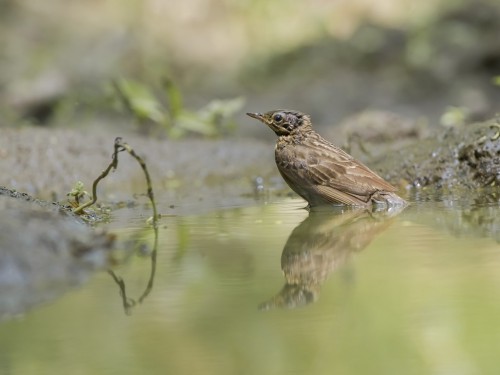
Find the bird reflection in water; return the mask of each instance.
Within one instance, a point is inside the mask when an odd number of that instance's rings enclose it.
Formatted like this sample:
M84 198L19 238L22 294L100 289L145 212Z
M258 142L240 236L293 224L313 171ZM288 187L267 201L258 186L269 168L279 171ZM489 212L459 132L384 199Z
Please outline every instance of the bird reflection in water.
M375 212L353 209L335 215L330 211L310 212L309 216L292 231L284 247L281 258L281 265L285 278L285 284L278 294L259 306L259 310L267 310L277 308L287 308L292 309L310 304L318 299L322 285L333 271L347 262L353 254L361 251L370 244L372 240L388 228L392 224L394 217L402 210L396 210Z

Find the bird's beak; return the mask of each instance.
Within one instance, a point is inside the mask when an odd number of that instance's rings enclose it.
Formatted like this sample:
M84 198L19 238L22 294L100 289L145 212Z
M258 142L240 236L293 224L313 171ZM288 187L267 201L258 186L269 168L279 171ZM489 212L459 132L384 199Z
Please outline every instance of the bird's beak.
M249 116L253 118L261 121L265 123L266 123L265 119L263 114L259 113L245 113Z

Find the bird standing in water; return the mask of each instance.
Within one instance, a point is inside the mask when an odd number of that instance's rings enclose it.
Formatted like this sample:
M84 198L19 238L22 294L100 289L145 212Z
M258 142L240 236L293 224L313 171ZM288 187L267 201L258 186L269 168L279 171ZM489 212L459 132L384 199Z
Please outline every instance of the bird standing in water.
M264 113L246 113L251 117L259 120L267 125L275 132L278 137L275 149L275 159L279 172L290 187L308 202L311 208L327 204L369 207L373 205L390 207L403 206L407 203L394 192L398 190L363 164L341 149L326 140L313 130L310 116L294 110L275 110Z

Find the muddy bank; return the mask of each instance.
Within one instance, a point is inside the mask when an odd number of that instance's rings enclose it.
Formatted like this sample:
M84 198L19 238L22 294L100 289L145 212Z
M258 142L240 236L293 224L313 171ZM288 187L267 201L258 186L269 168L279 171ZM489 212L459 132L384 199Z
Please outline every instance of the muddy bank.
M290 191L279 176L274 161L274 136L270 134L266 141L236 138L216 140L188 139L176 142L142 137L125 133L124 138L147 162L157 196L174 207L185 204L198 209L247 204L262 194L286 194ZM368 133L368 137L351 140L353 154L394 184L407 189L433 188L462 189L496 186L500 185L500 126L496 118L485 122L449 128L441 127L423 131L417 122L402 126L400 122L382 122L389 125ZM24 128L17 130L4 128L0 143L0 172L3 177L0 184L41 198L64 201L76 181L83 181L88 191L92 182L110 161L115 134L109 132L91 133L75 130ZM122 154L117 171L101 182L99 186L100 199L104 201L126 200L146 190L141 169L128 155ZM397 128L403 129L400 135Z
M475 188L498 187L500 183L500 124L497 119L484 122L466 125L462 127L444 128L433 131L430 136L422 140L417 140L413 143L375 161L371 165L390 181L414 188L421 188L428 187L452 189L457 188Z
M114 236L92 230L70 214L63 208L52 203L37 201L26 195L18 194L2 189L0 193L0 226L2 235L0 237L0 306L0 321L22 313L37 305L54 299L88 280L95 270L108 267L114 242Z
M145 159L152 177L156 195L160 194L174 206L182 202L199 202L213 207L232 197L248 196L254 193L256 186L254 179L262 175L267 181L278 175L273 162L274 141L270 136L269 143L248 139L229 139L208 141L196 139L178 141L160 140L142 137L135 134L119 134L103 131L92 133L77 130L57 129L24 128L20 129L3 129L0 141L0 173L2 177L0 184L41 198L53 200L65 200L65 195L78 180L84 182L86 189L90 191L92 182L110 162L115 137L120 135ZM99 186L100 197L106 201L130 199L134 193L139 194L146 190L142 170L132 158L122 153L117 171L101 182ZM279 187L283 184L278 179L274 179Z

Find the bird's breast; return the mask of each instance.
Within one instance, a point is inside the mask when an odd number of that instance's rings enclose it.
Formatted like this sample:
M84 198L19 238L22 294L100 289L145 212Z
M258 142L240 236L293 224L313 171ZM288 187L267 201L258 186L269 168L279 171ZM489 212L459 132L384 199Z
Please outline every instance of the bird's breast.
M275 157L278 168L283 169L290 171L298 171L307 169L307 161L305 157L298 146L291 144L286 145L282 144L275 147Z

